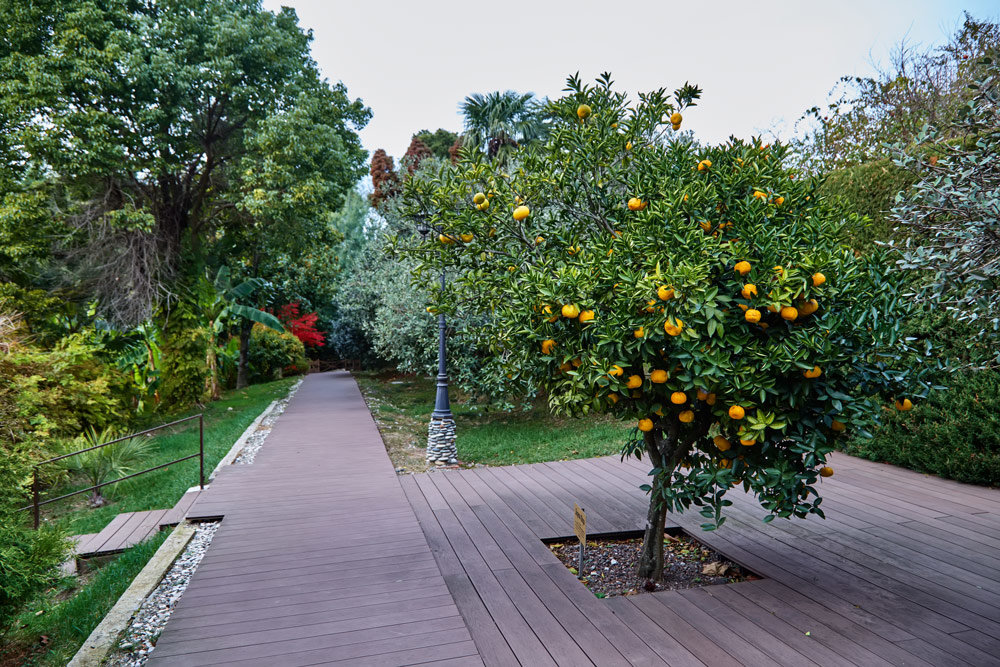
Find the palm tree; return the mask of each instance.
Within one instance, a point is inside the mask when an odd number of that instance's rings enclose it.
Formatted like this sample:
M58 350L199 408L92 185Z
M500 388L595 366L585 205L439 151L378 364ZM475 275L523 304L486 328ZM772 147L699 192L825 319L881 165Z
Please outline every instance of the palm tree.
M484 95L479 93L468 96L460 106L465 119L464 143L485 151L490 159L506 159L510 151L524 144L543 139L549 130L542 113L543 102L535 99L532 93L520 94L514 91L497 92Z
M239 284L233 284L228 266L222 266L212 281L206 276L199 281L196 297L210 338L208 346L206 363L209 369L207 385L212 400L219 400L221 396L218 368L218 349L221 335L230 319L243 319L258 323L280 332L284 331L283 325L273 314L238 303L265 285L263 279L251 278Z

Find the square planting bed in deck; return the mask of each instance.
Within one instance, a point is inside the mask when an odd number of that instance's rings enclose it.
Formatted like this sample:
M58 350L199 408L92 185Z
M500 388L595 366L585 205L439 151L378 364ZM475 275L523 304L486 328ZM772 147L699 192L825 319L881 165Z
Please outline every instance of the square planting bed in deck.
M583 573L578 572L579 544L575 537L543 540L551 551L598 598L734 583L763 578L748 569L734 562L679 528L668 528L664 536L664 578L650 585L636 576L643 538L643 531L599 534L587 536Z

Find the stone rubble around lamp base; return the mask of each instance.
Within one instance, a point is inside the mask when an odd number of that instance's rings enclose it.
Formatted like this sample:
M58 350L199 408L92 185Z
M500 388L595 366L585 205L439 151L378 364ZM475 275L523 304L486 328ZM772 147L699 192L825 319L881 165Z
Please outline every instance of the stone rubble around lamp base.
M449 418L445 419L431 418L428 430L428 440L426 458L429 463L440 466L457 464L456 429L454 420Z

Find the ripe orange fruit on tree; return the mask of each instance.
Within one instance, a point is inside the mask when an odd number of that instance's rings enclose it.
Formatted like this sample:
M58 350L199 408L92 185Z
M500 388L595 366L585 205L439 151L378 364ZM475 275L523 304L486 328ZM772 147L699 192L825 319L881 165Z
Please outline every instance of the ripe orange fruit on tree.
M672 404L679 405L683 404L687 402L687 397L685 393L680 391L676 391L671 394L670 400Z
M749 439L745 439L741 438L740 440L740 444L744 446L752 446L756 443L756 439L753 438Z
M819 366L815 366L810 370L803 371L803 374L806 378L813 379L821 376L822 370Z
M442 244L449 245L454 243L454 239L449 236L440 233L438 239Z
M572 364L568 363L569 362L565 362L561 364L560 363L559 370L563 372L567 372L573 368Z
M908 411L912 409L913 405L912 401L908 398L904 398L902 401L896 400L895 405L896 409L900 411Z
M731 463L729 459L720 459L719 466L720 468L727 469L731 467Z
M743 419L745 415L745 411L743 407L739 405L734 405L729 408L728 413L729 417L735 420L739 420Z
M820 477L830 477L834 475L834 471L832 467L828 466L823 466L820 470Z
M749 273L751 269L750 263L746 261L740 261L734 266L734 270L741 275L745 275Z
M528 217L530 213L530 209L526 206L522 205L515 208L513 212L513 218L517 221L521 221Z
M486 195L481 192L477 192L473 197L474 204L479 205L486 201L487 199Z
M637 339L643 338L645 335L644 326L640 326L639 328L633 331L633 336Z
M632 150L633 146L631 142L630 141L626 143L625 150L628 151Z
M709 394L702 389L698 388L696 393L697 399L703 401L707 399L709 395Z
M818 301L814 299L810 299L807 301L803 301L798 303L798 308L801 314L808 316L814 313L818 310L819 306Z
M642 386L642 378L638 375L630 375L627 381L626 386L631 389L635 389Z
M758 295L758 291L756 285L752 284L745 284L741 290L741 295L746 299L750 299Z
M579 322L584 323L594 320L595 316L595 311L591 310L583 310L579 315Z
M694 412L690 410L685 410L678 414L678 420L684 423L691 423L694 419Z
M705 159L698 163L697 168L698 172L706 171L711 168L712 164L711 160Z
M674 112L670 117L670 123L673 125L679 125L682 121L683 117L680 112Z
M679 123L676 123L672 124L672 129L675 131L679 131L681 128L681 124Z
M471 242L475 236L471 233L464 233L460 235L461 240L466 243Z
M759 310L755 309L748 309L745 313L745 320L751 323L755 323L759 322L761 318L761 314Z
M619 400L619 396L615 393L611 393L608 397L612 404L616 404Z
M476 204L476 209L480 211L483 211L489 208L490 204L489 200L484 200L484 201L478 204Z
M780 313L782 318L788 321L793 321L797 319L798 315L797 309L791 306L782 307Z
M586 104L580 104L577 109L577 116L582 120L586 119L593 112L590 106Z
M651 372L649 377L651 382L659 384L665 383L669 379L668 373L664 370L660 369L656 369Z
M713 406L716 402L717 398L715 393L709 393L706 402L709 406Z
M618 377L622 376L624 371L622 367L618 365L613 365L611 370L609 371L609 375L613 377Z
M773 201L776 205L780 206L784 201L784 197L782 196L778 196L780 197L776 197Z
M549 354L555 346L557 342L552 339L548 339L541 342L541 347L543 354Z
M645 209L647 205L647 203L636 197L632 197L627 201L627 206L630 211L639 211Z
M653 421L648 418L644 418L639 420L638 425L639 430L643 432L650 432L653 428Z
M563 317L570 319L575 319L580 315L580 311L579 307L574 304L567 304L562 306L561 313Z
M842 432L846 430L846 425L838 420L832 420L831 429L836 432Z
M726 451L731 448L731 444L729 440L719 434L712 439L716 447L721 451Z
M767 194L761 191L757 190L756 189L753 193L753 197L759 200L767 198Z
M674 298L675 294L673 289L665 285L661 285L657 291L657 295L660 300L666 301Z
M824 274L820 273L815 273L812 277L813 286L818 287L826 282L826 278Z
M684 323L678 317L675 321L670 318L668 318L664 325L665 334L666 333L671 336L678 336L683 331Z

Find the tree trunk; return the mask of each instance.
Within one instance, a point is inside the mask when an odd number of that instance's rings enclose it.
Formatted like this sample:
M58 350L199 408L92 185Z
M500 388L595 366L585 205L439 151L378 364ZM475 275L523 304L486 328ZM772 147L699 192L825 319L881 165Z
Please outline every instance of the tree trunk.
M221 391L218 374L218 364L217 353L214 340L210 340L208 347L206 362L209 370L208 387L208 392L212 401L216 401L221 399Z
M659 580L662 576L664 564L663 549L666 509L661 500L661 491L667 477L663 474L654 476L652 483L652 488L638 573L639 578L646 580ZM661 453L654 432L646 432L644 438L646 451L654 468L663 468L664 458Z
M242 389L248 387L248 352L252 323L247 321L242 321L240 328L239 360L236 387L238 389Z

